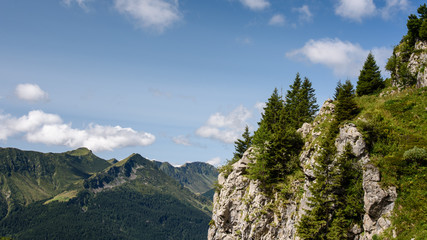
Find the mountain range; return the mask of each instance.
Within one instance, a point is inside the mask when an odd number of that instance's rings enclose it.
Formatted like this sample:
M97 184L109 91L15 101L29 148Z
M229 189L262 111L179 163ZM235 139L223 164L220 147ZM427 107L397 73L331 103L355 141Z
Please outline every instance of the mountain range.
M175 167L170 164L149 160L136 153L120 161L113 159L107 161L96 156L89 149L81 148L63 153L43 153L12 148L0 148L0 235L17 239L153 239L206 239L212 206L212 199L203 195L208 191L208 197L218 174L216 168L206 163L188 163L180 167Z

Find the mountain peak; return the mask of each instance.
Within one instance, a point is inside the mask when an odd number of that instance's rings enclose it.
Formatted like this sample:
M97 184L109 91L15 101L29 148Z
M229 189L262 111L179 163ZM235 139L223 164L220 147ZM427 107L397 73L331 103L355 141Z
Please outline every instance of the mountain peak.
M74 156L85 156L93 153L92 152L92 151L85 147L82 147L71 151L65 152L68 154Z

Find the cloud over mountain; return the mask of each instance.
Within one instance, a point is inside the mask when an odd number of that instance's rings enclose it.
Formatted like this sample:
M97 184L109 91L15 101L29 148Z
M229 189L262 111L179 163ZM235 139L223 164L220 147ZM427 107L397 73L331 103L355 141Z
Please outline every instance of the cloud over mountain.
M111 151L115 149L130 146L144 146L152 144L155 140L155 136L149 133L142 132L138 132L130 128L125 128L118 126L104 126L96 124L90 124L86 129L78 129L74 128L69 124L64 123L60 116L43 112L39 110L34 110L21 117L17 118L7 114L0 114L0 140L6 140L10 137L16 135L23 135L28 142L35 143L40 143L50 145L60 145L74 148L81 147L86 147L94 151L103 151L107 150Z

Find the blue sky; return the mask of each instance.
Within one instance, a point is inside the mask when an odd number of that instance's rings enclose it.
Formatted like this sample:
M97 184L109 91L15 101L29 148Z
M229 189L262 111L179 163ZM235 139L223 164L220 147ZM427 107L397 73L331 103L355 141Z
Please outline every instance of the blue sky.
M0 146L47 152L61 152L83 146L90 147L99 157L123 159L132 153L139 153L143 156L177 165L187 162L199 161L220 164L231 158L234 148L233 141L240 136L246 124L255 131L262 106L276 87L285 93L298 72L312 81L319 105L332 95L337 81L349 79L356 83L358 74L370 50L374 54L378 64L383 67L393 48L406 32L406 20L408 15L415 12L422 1L408 0L205 0L198 1L181 0L1 0L0 6Z

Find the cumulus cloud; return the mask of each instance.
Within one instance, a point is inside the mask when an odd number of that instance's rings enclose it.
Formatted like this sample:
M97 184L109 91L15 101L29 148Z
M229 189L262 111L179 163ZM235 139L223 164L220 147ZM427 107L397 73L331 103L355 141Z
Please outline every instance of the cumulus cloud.
M162 33L167 27L169 27L181 19L181 14L179 10L179 5L178 0L114 0L114 6L120 13L128 16L132 18L137 21L138 26L143 28L154 29Z
M118 126L104 126L95 124L91 124L85 129L77 129L72 127L71 124L65 124L59 115L46 113L39 110L34 110L21 117L17 118L10 115L0 114L0 140L6 140L10 137L16 135L23 134L25 139L29 142L34 143L40 143L50 145L60 145L74 148L81 147L86 147L94 151L99 151L112 150L119 148L130 146L144 146L152 144L155 140L155 136L149 133L142 132L138 132L130 128L125 128Z
M270 19L269 24L270 25L279 26L283 26L285 23L285 19L284 15L280 14L276 14Z
M230 113L228 115L224 115L220 113L216 113L210 116L208 120L205 125L196 130L196 134L201 137L214 139L221 141L225 143L234 143L242 133L244 129L247 124L246 122L252 115L250 111L243 106L239 106Z
M294 8L293 11L295 11L299 13L299 20L302 22L310 22L312 20L313 16L310 10L309 9L308 5L303 5L302 7L298 8Z
M374 0L339 0L339 2L335 9L335 13L340 16L354 20L360 22L362 21L362 18L374 15L376 12L376 7L373 1Z
M242 4L252 10L258 11L256 10L262 10L270 6L270 2L266 0L239 0Z
M255 102L257 103L253 106L261 113L265 112L264 111L265 106L266 108L266 103L264 102Z
M219 157L215 157L211 159L206 162L207 163L214 166L218 166L221 162L221 158Z
M172 139L173 142L177 144L186 146L190 146L192 145L188 137L189 136L185 136L181 135L180 136L174 137Z
M19 99L32 102L43 101L48 100L48 94L44 91L36 84L30 84L26 83L28 84L18 84L15 90L15 94Z
M341 77L354 77L358 75L369 52L372 51L376 59L378 65L383 68L388 58L384 56L390 56L393 50L386 48L376 48L369 50L363 49L359 44L355 44L347 41L342 41L336 38L332 39L326 38L328 39L313 40L309 40L302 48L286 53L286 57L302 60L307 60L312 63L317 64L322 64L332 69L335 75Z
M386 4L381 10L380 8L381 15L384 19L388 19L396 12L400 10L401 11L406 10L409 6L409 4L407 0L386 0Z

